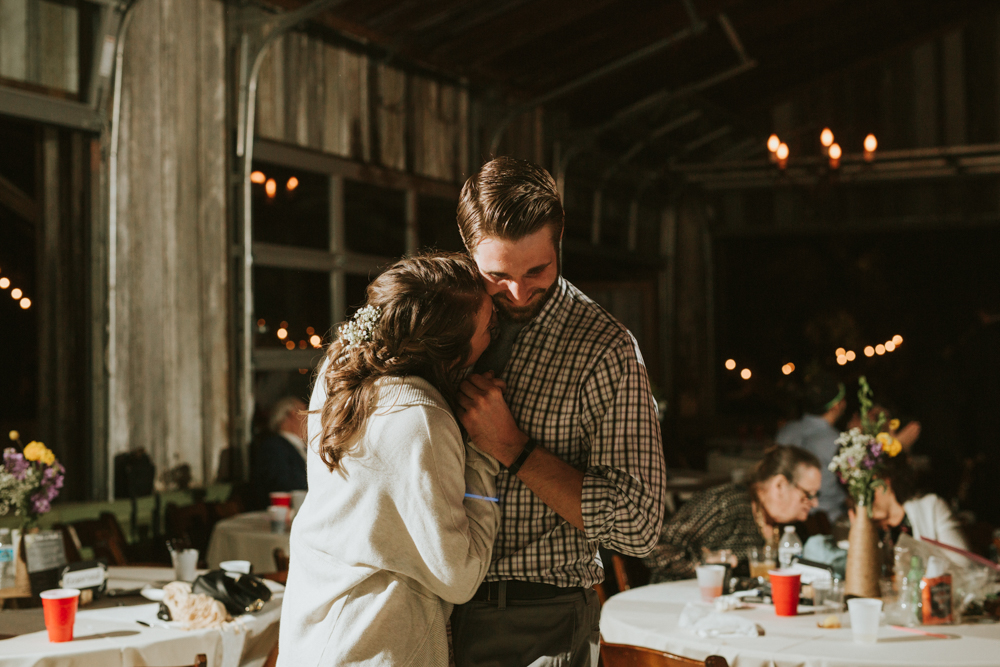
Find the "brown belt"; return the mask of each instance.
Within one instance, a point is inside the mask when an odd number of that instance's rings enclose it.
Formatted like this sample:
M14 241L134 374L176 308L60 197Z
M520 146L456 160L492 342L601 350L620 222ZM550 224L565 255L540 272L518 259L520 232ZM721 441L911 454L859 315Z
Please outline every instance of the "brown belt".
M564 595L582 592L583 587L561 587L550 584L513 580L484 582L470 600L477 601L500 601L503 597L505 601L525 600L536 600L549 599Z

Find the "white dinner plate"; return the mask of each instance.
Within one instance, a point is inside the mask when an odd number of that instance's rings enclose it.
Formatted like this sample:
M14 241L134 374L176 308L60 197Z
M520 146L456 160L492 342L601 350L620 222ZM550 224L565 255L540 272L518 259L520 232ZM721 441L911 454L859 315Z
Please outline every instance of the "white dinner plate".
M163 601L165 593L164 593L163 589L150 586L147 586L140 590L140 594L147 599L158 602Z

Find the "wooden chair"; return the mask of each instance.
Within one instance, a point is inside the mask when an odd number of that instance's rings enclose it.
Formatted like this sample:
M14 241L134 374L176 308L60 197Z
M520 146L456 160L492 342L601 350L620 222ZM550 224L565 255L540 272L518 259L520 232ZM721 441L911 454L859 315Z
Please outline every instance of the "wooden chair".
M704 660L698 660L642 647L607 643L602 638L600 648L601 661L604 667L728 667L728 662L724 657L716 655L709 656Z
M127 555L127 542L115 515L109 512L104 512L96 519L87 519L65 524L59 524L55 527L63 533L67 562L76 562L83 560L80 552L84 548L90 548L94 554L94 558L105 560L108 564L117 566L129 564L130 560Z
M287 583L289 563L289 557L282 548L274 548L273 555L277 570L274 572L259 575L263 578L278 582L283 585Z
M177 540L188 546L199 550L199 560L202 564L206 556L211 533L214 523L208 506L204 501L185 506L179 506L174 503L169 503L165 510L165 537L169 540Z
M634 587L648 584L650 577L649 571L641 559L616 553L611 553L611 564L618 592L625 592Z

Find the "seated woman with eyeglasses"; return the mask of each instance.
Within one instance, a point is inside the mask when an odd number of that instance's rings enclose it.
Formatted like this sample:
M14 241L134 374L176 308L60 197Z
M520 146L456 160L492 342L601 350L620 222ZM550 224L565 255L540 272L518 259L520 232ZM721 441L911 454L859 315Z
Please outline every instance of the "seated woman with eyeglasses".
M651 583L695 577L695 567L702 561L702 550L730 550L737 560L735 574L745 576L749 574L749 550L763 547L779 525L804 521L817 503L821 481L820 462L813 454L797 446L779 446L768 449L745 482L724 484L696 494L665 522L658 545L643 561L651 571Z

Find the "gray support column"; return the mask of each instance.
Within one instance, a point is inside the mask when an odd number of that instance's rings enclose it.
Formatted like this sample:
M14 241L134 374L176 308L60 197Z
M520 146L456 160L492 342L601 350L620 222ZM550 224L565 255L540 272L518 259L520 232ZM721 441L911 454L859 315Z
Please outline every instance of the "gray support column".
M343 176L330 176L329 183L329 198L330 252L334 255L337 267L330 272L331 318L331 323L337 325L345 319L346 313L346 274L341 261L345 250L344 189Z
M417 190L410 188L405 191L405 251L406 255L411 256L416 253L419 245L418 222L418 204Z

